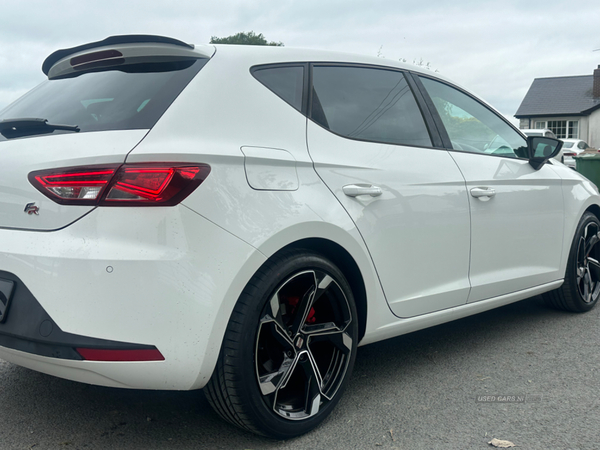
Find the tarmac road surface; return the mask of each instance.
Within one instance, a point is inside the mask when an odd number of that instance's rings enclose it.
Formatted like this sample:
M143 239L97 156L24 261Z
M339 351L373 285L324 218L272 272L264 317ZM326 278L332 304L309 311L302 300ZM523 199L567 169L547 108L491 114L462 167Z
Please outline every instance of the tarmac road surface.
M490 449L489 441L493 438L511 441L520 449L600 449L600 307L587 314L573 314L546 309L537 297L512 305L426 330L360 348L349 388L334 412L322 426L307 435L285 442L268 440L246 433L223 422L212 410L201 392L169 392L133 391L84 385L37 373L0 360L0 449L254 449L409 449Z

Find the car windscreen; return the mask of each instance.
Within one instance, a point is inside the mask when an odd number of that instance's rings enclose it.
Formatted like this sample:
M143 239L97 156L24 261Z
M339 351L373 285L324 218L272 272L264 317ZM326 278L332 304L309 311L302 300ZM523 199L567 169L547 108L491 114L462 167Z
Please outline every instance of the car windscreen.
M12 119L31 118L46 119L48 123L78 126L81 132L132 129L150 129L209 59L202 58L193 60L162 63L122 66L117 69L83 73L74 77L45 81L27 94L0 112L0 121ZM54 134L65 132L57 129Z
M573 142L563 142L563 148L572 148L574 144Z

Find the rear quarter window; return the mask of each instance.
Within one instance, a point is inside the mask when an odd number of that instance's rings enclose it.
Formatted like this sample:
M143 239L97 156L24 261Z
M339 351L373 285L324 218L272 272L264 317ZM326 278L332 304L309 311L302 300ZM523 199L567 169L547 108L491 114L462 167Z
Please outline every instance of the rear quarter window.
M253 76L266 87L296 109L302 112L304 79L304 66L280 66L278 67L256 67L252 69Z

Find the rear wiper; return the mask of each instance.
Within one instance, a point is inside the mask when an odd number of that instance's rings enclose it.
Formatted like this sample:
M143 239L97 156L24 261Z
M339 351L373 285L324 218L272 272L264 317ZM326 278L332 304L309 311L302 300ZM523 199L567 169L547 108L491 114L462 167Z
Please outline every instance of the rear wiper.
M48 134L53 132L56 130L62 130L75 132L79 132L80 130L79 126L66 125L50 124L47 119L37 118L18 118L16 119L8 119L0 121L0 132L4 137L8 139L41 134Z

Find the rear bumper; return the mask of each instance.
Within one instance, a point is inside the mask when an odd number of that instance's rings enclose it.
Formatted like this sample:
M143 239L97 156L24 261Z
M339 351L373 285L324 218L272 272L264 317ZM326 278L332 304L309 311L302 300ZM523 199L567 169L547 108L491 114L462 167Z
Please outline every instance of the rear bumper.
M241 291L264 257L252 247L183 206L168 208L99 208L65 229L53 232L35 232L0 230L0 278L14 281L15 287L5 321L0 324L0 358L32 369L73 380L109 386L151 389L191 389L203 387L212 372L231 310ZM157 349L165 359L150 361L88 361L81 356L80 347L96 349L144 350Z
M0 280L12 281L12 296L4 296L9 302L5 311L5 319L0 327L0 346L36 355L54 358L81 361L92 358L84 356L92 352L112 352L114 359L119 353L140 351L140 357L144 352L149 356L151 351L158 351L152 346L98 339L63 332L60 327L46 312L20 279L11 273L0 271Z

